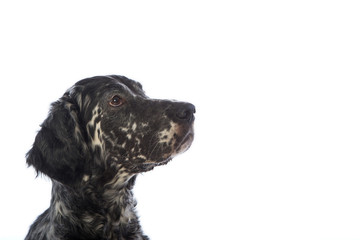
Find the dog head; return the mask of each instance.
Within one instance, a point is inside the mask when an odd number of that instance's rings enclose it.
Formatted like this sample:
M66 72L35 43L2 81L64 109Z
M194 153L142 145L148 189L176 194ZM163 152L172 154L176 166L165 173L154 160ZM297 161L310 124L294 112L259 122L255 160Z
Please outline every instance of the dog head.
M193 141L193 127L195 107L189 103L166 100L151 99L146 96L139 83L122 76L105 76L85 79L78 82L63 95L59 100L52 104L48 118L43 123L36 137L32 148L27 154L27 163L35 167L38 173L43 173L56 180L65 184L70 184L80 181L84 175L109 169L120 170L132 174L148 171L159 165L165 164L175 156L187 150Z

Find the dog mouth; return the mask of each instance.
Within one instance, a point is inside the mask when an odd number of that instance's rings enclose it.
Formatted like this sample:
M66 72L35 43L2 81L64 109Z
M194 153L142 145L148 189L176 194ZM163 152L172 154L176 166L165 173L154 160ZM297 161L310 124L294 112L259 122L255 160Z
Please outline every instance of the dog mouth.
M168 145L165 149L169 149L166 151L162 152L163 149L159 149L159 153L157 157L153 156L150 157L150 159L144 162L143 165L151 167L153 167L167 164L170 161L176 156L185 152L189 149L193 141L194 137L194 132L192 124L185 132L183 128L182 127L181 132L182 132L181 137L179 136L174 137L173 139L168 142L172 143Z
M158 166L164 165L171 161L174 157L188 150L193 142L194 136L194 132L192 124L191 126L187 128L181 127L177 129L176 134L172 135L172 138L167 138L169 142L163 142L159 141L153 144L153 148L149 153L149 155L143 155L141 154L133 158L129 161L125 161L126 167L130 173L140 173L149 171Z

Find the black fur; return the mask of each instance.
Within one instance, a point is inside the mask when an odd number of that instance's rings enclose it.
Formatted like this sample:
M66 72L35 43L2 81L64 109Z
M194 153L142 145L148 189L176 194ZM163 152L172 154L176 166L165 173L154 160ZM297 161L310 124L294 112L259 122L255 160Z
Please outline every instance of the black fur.
M48 118L43 123L36 137L32 148L27 154L27 163L35 168L38 174L44 174L50 177L53 183L52 196L50 207L41 215L37 219L30 228L26 240L32 240L109 239L148 239L142 232L135 210L136 202L133 197L132 190L138 173L148 171L159 165L165 164L176 155L185 151L190 147L193 139L193 125L195 108L192 104L167 100L150 99L144 93L140 84L123 76L103 76L81 80L66 92L59 100L52 104Z

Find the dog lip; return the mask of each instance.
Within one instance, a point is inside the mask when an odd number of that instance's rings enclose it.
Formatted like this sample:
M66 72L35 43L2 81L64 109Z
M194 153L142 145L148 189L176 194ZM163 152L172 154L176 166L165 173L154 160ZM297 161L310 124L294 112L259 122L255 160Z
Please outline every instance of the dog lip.
M180 149L184 144L188 144L191 145L194 138L194 134L193 131L189 130L191 131L187 132L187 135L186 133L182 140L177 147L176 150Z
M189 141L190 141L189 145L190 143L190 146L194 138L194 131L193 126L191 126L184 136L179 145L177 148L180 148L181 146Z

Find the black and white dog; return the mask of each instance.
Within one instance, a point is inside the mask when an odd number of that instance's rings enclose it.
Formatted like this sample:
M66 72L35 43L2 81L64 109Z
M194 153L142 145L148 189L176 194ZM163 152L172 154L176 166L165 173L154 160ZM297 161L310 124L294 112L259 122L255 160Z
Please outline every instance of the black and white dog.
M146 96L139 83L122 76L113 75L89 78L79 81L62 96L59 100L53 103L48 117L43 123L36 137L32 148L27 154L27 163L35 168L38 174L42 173L51 178L53 186L50 206L31 226L26 239L30 240L89 240L93 239L102 240L148 239L142 232L135 209L136 203L133 197L132 190L137 174L151 170L156 166L166 164L176 155L186 151L190 146L193 140L193 127L195 107L189 103L164 100L151 99Z

